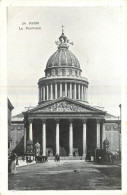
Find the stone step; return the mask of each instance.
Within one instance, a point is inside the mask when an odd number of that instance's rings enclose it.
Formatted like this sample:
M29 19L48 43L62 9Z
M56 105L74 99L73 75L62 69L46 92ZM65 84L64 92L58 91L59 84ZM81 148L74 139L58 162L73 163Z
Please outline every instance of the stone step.
M60 156L60 160L85 160L85 157L81 156ZM54 160L55 158L55 156L51 156L47 158L50 160Z

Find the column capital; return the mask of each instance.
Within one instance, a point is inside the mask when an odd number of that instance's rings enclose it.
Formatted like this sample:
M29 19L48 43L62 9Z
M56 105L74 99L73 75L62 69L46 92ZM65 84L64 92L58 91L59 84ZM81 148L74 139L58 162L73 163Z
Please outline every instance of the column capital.
M102 119L101 121L102 125L105 124L105 119Z
M27 124L27 120L23 119L24 126L26 129L28 122Z
M27 128L27 123L24 124L24 129Z
M69 126L69 156L73 156L73 124L71 119L68 121L70 121Z
M29 124L33 122L33 119L28 119Z
M46 119L41 119L42 124L45 124L46 123Z
M82 123L85 124L86 124L87 120L88 119L82 119Z
M69 119L69 122L70 124L73 123L73 119Z
M101 123L101 119L96 119L98 125L99 124Z
M55 119L57 125L60 121L60 119Z

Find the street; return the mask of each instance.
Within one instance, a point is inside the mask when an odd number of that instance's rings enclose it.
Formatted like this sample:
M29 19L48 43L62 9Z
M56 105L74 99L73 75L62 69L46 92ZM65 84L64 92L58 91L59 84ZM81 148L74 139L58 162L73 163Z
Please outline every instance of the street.
M30 164L25 166L17 167L17 173L15 174L9 174L8 181L8 189L11 190L120 190L121 188L121 166L115 165L97 165L93 163L87 162L83 160L71 161L64 160L60 162L54 162L53 160L46 163L44 163Z

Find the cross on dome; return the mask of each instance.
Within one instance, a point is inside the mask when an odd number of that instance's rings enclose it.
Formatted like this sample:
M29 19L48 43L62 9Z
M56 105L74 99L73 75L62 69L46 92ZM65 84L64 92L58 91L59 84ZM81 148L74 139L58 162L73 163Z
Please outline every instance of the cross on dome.
M62 33L64 33L64 28L63 30L64 26L62 24L61 28L62 26Z
M69 49L67 48L69 48L69 44L73 45L73 42L70 42L67 37L66 37L64 33L64 28L63 30L64 26L62 24L61 29L62 27L62 33L60 37L59 36L59 41L55 41L55 44L58 45L58 49L63 48Z

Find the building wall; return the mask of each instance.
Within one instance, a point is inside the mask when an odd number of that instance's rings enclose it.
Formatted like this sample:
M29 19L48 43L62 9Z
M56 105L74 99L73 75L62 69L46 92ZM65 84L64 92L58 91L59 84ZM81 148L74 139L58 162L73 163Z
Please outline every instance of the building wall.
M114 152L119 151L119 135L120 137L119 133L119 129L118 124L114 123L109 122L111 123L106 123L105 128L107 139L108 139L110 144L109 147L109 151L113 153L116 153Z
M11 146L12 150L14 150L17 154L22 155L24 151L24 126L23 121L12 121L11 128L11 136L10 136L12 139ZM110 152L115 153L117 149L118 152L119 150L119 127L117 123L113 123L111 120L110 122L106 122L105 127L105 129L106 135L108 139L110 144L109 147ZM10 113L9 114L11 117Z
M8 139L10 142L11 138L11 111L8 107Z
M11 149L11 144L12 140L11 135L11 113L13 109L14 108L9 99L8 100L8 155L10 153Z
M11 126L11 130L12 144L11 143L12 147L11 145L12 150L16 152L18 155L22 155L24 151L24 126L23 122L12 122Z

